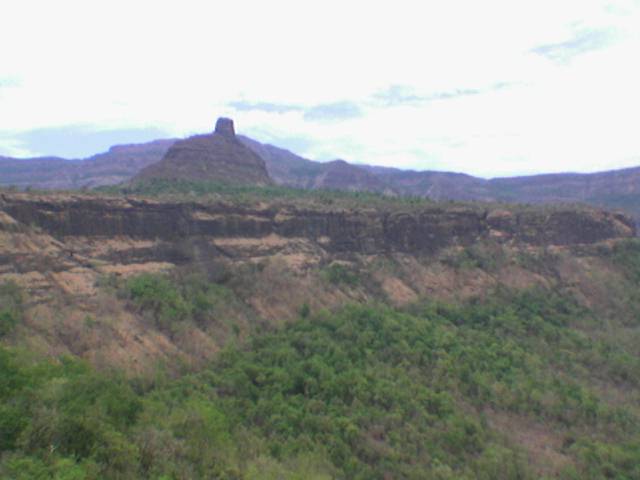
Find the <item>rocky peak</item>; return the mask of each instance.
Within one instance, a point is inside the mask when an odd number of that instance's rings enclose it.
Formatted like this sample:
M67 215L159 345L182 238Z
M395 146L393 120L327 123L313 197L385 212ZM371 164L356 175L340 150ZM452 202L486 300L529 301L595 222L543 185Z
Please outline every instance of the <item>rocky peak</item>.
M167 151L162 160L143 169L133 178L132 182L157 178L168 180L177 180L255 185L270 185L272 182L267 172L264 160L238 140L235 134L233 121L228 118L218 118L214 133L192 136L174 143Z
M223 136L231 138L235 138L235 132L233 120L229 118L221 117L217 119L215 129L215 133L219 134Z

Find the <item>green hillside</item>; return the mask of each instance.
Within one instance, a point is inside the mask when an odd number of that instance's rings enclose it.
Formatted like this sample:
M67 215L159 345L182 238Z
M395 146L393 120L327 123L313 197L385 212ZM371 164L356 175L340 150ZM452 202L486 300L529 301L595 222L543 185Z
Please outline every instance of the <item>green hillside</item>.
M115 371L100 373L77 359L34 360L24 350L3 348L0 355L2 477L21 479L145 478L304 479L314 478L501 479L553 478L582 479L630 479L640 477L640 426L635 392L640 384L640 360L637 353L620 345L616 328L637 328L637 296L631 294L616 318L602 319L568 295L537 289L518 292L501 289L486 297L457 305L423 302L399 310L380 304L347 306L334 313L303 311L299 320L278 329L256 334L248 341L228 348L205 368L173 376L159 369L154 377L127 378ZM129 281L127 293L163 321L176 321L208 305L203 296L174 295L170 281ZM640 248L633 242L608 254L613 261L623 264L633 285L640 279ZM621 393L613 400L601 385L612 382ZM535 447L526 452L521 442L524 436Z

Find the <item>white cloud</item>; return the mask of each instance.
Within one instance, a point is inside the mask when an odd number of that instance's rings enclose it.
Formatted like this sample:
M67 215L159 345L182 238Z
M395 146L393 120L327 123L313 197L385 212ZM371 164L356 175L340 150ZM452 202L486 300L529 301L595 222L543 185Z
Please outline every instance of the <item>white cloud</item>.
M22 158L27 158L36 156L37 154L25 148L20 141L10 138L0 138L0 156L4 156Z
M27 151L10 137L29 130L84 124L100 129L158 128L179 136L212 129L217 115L233 115L239 131L254 132L263 138L304 138L309 147L299 153L324 159L340 157L356 161L406 167L455 170L487 176L562 170L588 171L630 165L640 155L640 139L633 130L635 113L640 105L634 61L640 50L640 4L636 2L566 1L513 2L508 0L432 2L398 0L394 2L328 0L320 2L238 0L233 2L185 1L21 1L4 8L0 23L0 79L12 79L0 84L0 153ZM333 104L354 105L363 115L319 122L304 114L306 110ZM373 96L395 85L430 100L411 105L383 106ZM299 105L302 110L285 112L237 111L229 103L242 101ZM564 51L570 61L557 63L533 51L544 45L579 45L580 49ZM603 35L572 43L576 36L605 31L613 33L611 43L591 48ZM438 93L477 90L481 93L434 101Z

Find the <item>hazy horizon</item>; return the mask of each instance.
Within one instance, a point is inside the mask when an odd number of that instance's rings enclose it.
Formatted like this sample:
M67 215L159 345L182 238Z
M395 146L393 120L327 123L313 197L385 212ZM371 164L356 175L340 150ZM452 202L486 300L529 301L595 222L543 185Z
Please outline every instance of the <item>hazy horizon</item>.
M213 5L203 2L54 2L23 1L7 7L0 31L0 44L12 46L0 53L0 155L18 157L51 155L78 159L107 150L111 145L185 136L211 131L218 115L235 119L237 132L313 160L345 159L349 162L417 170L453 171L485 178L560 172L596 172L640 165L640 141L633 119L640 106L640 74L634 64L640 48L640 0L621 1L539 2L528 4L500 1L478 3L457 1L436 5L404 1L390 5L329 2L313 5L279 1L266 3L243 1Z

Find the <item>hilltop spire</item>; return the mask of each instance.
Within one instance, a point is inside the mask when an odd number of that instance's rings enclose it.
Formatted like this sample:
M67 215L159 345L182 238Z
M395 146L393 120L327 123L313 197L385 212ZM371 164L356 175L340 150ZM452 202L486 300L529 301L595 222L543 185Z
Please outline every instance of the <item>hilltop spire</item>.
M140 171L132 181L135 183L152 179L177 180L182 180L190 182L208 182L249 185L271 185L272 181L269 176L264 160L248 147L238 140L235 134L233 121L229 118L219 118L216 123L214 133L196 135L177 141L169 148L161 161L149 165Z
M222 135L226 137L234 138L235 136L234 124L232 119L223 117L217 118L215 129L215 133Z

